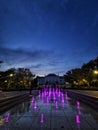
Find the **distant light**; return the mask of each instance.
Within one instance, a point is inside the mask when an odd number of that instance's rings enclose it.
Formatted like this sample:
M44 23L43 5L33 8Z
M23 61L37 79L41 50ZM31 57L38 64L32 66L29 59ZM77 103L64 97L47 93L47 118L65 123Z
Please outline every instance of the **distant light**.
M10 74L10 77L14 76L12 75L14 74Z
M7 80L3 81L6 83L7 83Z
M94 74L98 74L98 70L94 70Z

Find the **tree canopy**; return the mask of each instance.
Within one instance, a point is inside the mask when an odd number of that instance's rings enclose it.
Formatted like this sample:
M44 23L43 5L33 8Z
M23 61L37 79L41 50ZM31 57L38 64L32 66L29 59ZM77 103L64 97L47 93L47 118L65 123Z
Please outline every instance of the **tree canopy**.
M81 86L86 87L84 86L89 87L98 87L98 74L95 75L94 72L94 70L98 71L98 56L96 59L92 60L89 61L89 62L82 65L81 68L77 68L73 69L70 70L66 73L65 78L67 77L68 82L70 82L75 86L79 86L77 87Z

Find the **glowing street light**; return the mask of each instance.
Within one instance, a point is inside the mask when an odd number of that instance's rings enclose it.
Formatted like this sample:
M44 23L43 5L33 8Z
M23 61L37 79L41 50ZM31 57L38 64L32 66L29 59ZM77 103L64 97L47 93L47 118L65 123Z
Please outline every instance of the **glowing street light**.
M7 83L9 81L6 80L3 82Z
M98 74L98 70L94 70L94 74Z
M96 86L98 86L98 70L94 70L94 75L97 75L95 76L96 78Z
M10 77L13 77L13 74L10 74Z

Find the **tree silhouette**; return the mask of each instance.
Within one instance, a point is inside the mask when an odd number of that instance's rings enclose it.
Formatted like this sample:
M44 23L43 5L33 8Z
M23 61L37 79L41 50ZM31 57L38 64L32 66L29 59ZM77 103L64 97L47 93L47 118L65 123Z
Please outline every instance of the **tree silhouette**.
M90 86L94 86L98 87L97 84L98 86L98 75L94 75L94 70L98 70L98 56L96 59L92 60L91 60L87 63L83 64L81 68L77 68L70 70L66 73L66 77L65 77L68 81L69 82L73 84L79 86L77 87L81 86L85 87L85 86L89 88ZM71 82L71 79L73 79L73 82Z

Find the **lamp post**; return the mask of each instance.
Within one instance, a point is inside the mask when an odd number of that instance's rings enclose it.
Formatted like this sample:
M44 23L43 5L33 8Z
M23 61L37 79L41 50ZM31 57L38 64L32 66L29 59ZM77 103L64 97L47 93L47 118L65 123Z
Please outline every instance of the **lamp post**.
M96 75L96 79L97 85L98 87L98 70L94 70L94 75Z
M13 74L10 74L10 77L13 77Z
M9 88L11 84L11 79L13 76L12 72L9 76L9 80L8 87Z
M98 74L98 70L94 70L94 74L97 75Z

